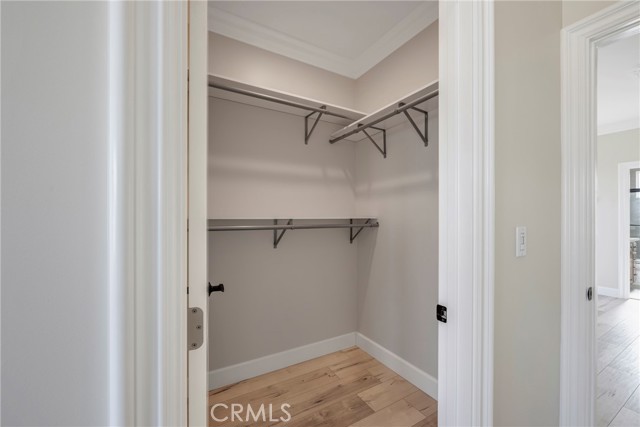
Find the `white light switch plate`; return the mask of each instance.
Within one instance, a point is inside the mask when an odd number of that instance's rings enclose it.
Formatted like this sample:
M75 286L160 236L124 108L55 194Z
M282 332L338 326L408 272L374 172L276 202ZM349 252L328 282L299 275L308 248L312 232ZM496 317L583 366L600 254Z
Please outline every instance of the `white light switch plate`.
M516 226L516 257L522 257L526 255L527 251L527 230L526 226Z

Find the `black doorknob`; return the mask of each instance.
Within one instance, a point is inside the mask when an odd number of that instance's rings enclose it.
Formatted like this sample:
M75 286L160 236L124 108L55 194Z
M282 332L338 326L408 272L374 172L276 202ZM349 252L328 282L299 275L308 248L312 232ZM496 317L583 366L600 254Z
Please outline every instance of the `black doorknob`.
M209 296L214 292L224 292L224 284L220 284L216 286L211 285L211 283L209 283L208 286L208 292Z

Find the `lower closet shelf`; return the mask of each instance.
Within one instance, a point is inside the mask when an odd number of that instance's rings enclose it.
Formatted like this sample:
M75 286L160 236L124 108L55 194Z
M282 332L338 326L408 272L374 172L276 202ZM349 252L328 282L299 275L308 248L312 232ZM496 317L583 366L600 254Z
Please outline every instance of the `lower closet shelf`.
M327 222L319 222L323 220L295 219L282 220L276 219L272 220L272 224L266 224L265 222L270 220L229 220L215 219L209 220L208 227L208 231L216 232L221 231L273 231L273 242L275 249L287 230L316 229L349 229L350 244L352 243L364 228L375 228L379 227L379 221L375 218L349 218L351 219L331 220L327 220ZM282 224L281 221L287 221Z

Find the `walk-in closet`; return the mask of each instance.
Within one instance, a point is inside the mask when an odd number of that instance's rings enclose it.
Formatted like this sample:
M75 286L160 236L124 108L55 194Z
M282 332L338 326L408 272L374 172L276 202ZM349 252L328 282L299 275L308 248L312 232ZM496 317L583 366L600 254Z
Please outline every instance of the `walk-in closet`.
M438 284L438 2L209 2L208 91L208 271L210 285L209 312L209 405L215 410L210 425L363 426L437 426L438 323L435 312ZM246 407L265 404L267 420L247 422ZM243 404L240 419L233 420L228 407Z

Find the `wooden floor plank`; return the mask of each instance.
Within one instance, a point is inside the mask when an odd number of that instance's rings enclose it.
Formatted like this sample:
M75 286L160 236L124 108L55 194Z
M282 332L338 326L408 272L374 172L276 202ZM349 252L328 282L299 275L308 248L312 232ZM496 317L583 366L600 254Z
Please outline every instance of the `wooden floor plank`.
M363 400L375 411L377 411L398 401L418 390L417 388L410 383L399 376L396 376L391 379L358 394L359 397Z
M437 427L438 425L438 418L437 411L429 415L423 420L419 422L413 426L411 427Z
M359 349L351 352L349 358L332 365L330 367L339 377L344 378L348 377L365 370L375 362L373 358L365 352Z
M381 382L387 381L391 379L397 375L395 372L379 362L375 361L374 365L367 368L367 370L373 375Z
M598 349L597 360L598 364L596 414L596 422L598 426L618 425L628 419L629 414L638 413L635 409L640 405L637 393L640 383L640 301L615 298L605 298L599 297L598 306L598 328L597 345Z
M260 405L265 405L266 420L247 419L246 412L242 413L242 419L220 421L210 420L210 426L240 427L346 427L350 426L391 427L429 427L437 425L437 402L357 347L353 347L228 386L209 392L209 407L217 403L226 405L239 404L246 408L250 404L254 412L259 411ZM287 410L293 416L288 422L280 422L280 418L286 416L280 406L285 403L291 405ZM220 419L232 414L223 407L217 407L216 414ZM274 421L269 420L269 414Z
M610 426L613 427L636 427L640 425L640 413L626 409L627 408L622 408L611 423Z
M409 404L421 412L424 416L429 416L437 412L437 401L420 390L419 390L404 398Z
M400 400L395 403L382 409L367 417L351 425L353 427L410 427L427 418L410 405L404 400Z
M209 396L209 401L223 402L252 391L256 389L266 387L270 385L285 381L304 374L339 363L349 358L350 356L349 352L345 350L317 358L262 375L210 391Z
M290 421L285 423L279 424L278 427L339 427L346 427L375 413L366 403L356 396L351 395L341 400L331 402L331 404L307 414L294 418Z
M356 376L338 381L338 383L330 386L319 388L297 396L287 402L291 404L291 408L289 411L295 418L308 416L312 413L316 412L338 401L342 401L350 396L357 396L358 392L365 390L380 383L378 380L370 374L366 373L361 376ZM290 423L285 424L287 427Z

